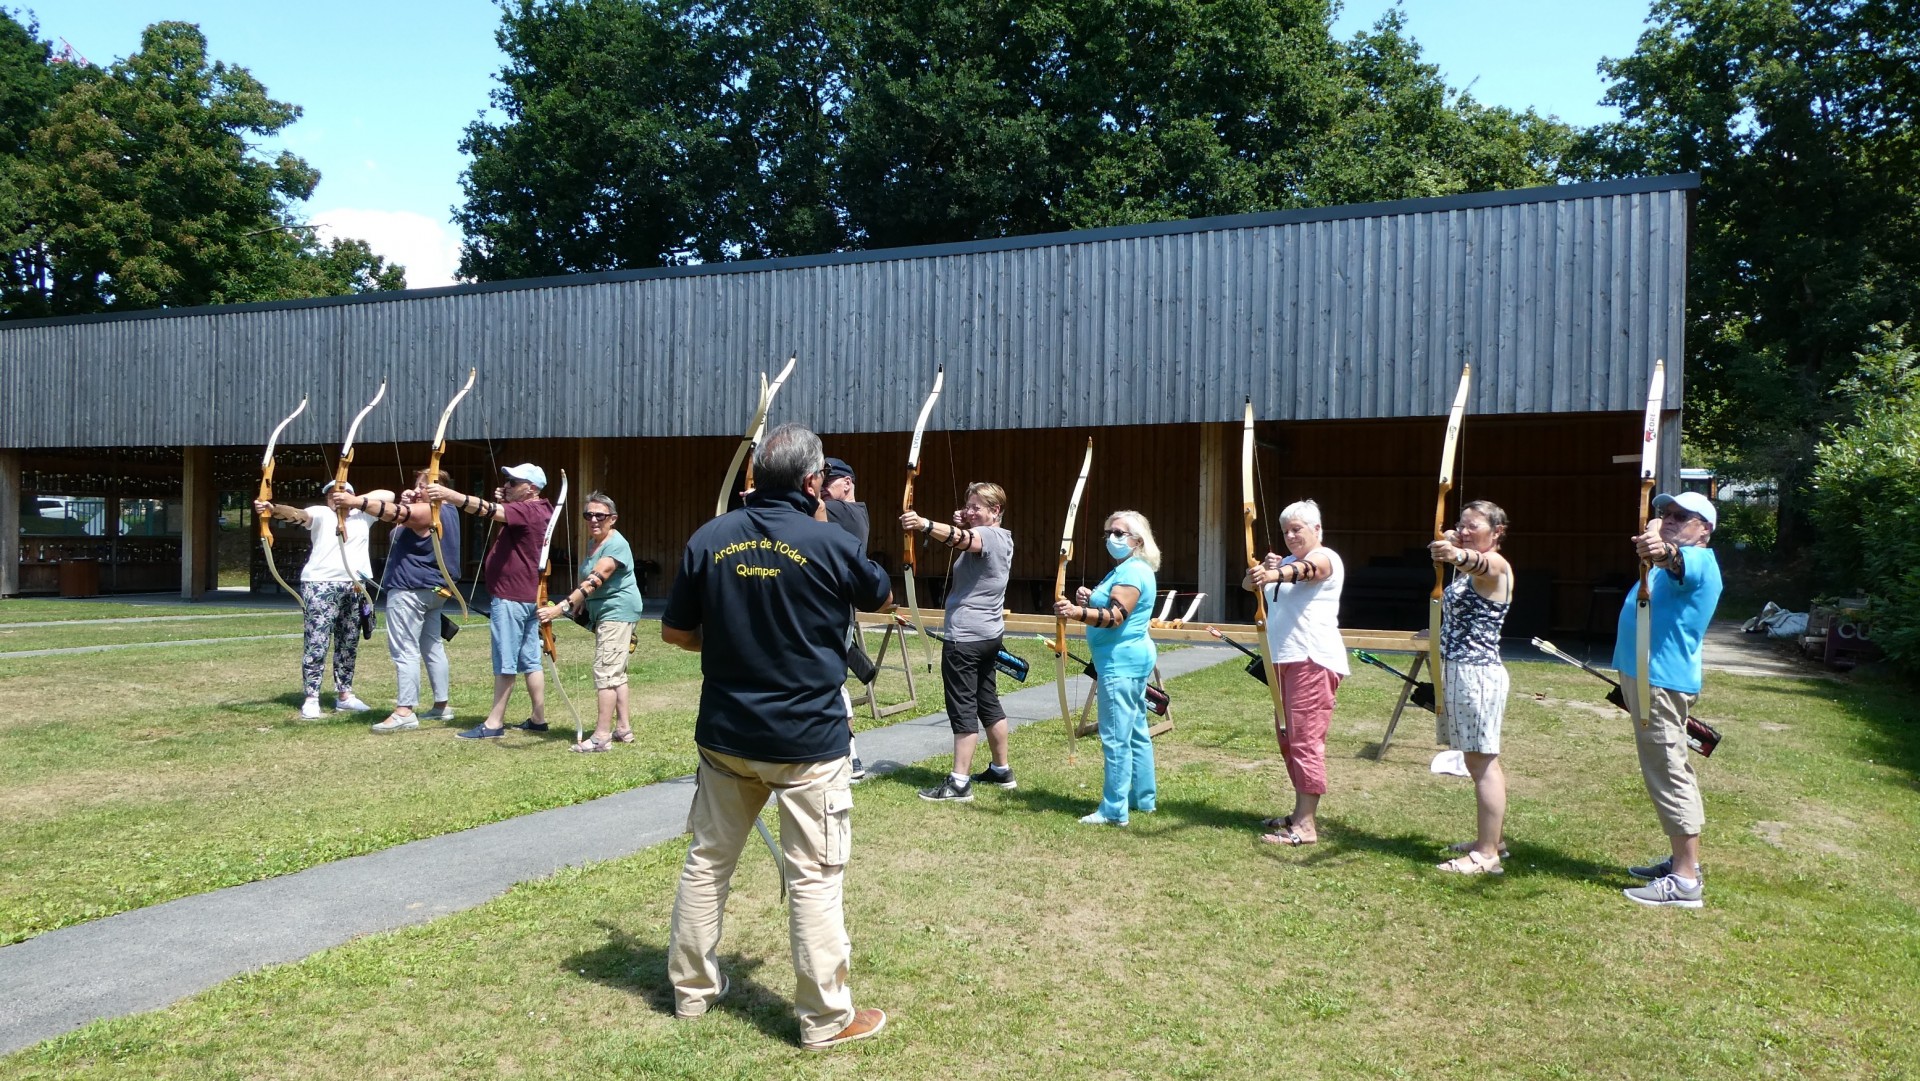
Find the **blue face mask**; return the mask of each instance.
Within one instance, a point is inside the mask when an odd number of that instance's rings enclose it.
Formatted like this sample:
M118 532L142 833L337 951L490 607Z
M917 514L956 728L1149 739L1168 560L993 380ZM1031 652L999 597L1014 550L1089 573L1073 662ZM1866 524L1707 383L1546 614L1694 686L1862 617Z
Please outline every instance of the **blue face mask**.
M1126 539L1109 535L1106 540L1106 548L1110 555L1117 560L1129 557L1133 550Z

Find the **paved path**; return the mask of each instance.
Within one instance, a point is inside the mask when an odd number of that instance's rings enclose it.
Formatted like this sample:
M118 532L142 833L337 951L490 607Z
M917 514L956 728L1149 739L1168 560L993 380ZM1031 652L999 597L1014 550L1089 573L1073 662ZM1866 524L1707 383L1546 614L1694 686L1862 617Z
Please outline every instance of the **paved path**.
M155 1009L262 966L294 961L356 937L412 925L485 903L520 882L544 877L566 867L621 857L680 836L693 792L692 777L683 777L591 801L418 841L290 874L164 903L43 934L0 950L0 1054L14 1051L101 1019ZM944 714L934 714L859 734L859 750L869 769L880 772L951 753L951 733ZM1060 719L1052 681L1003 696L1011 727ZM1162 655L1162 672L1169 678L1240 657L1226 648L1195 646ZM1076 696L1086 693L1085 681L1076 681Z

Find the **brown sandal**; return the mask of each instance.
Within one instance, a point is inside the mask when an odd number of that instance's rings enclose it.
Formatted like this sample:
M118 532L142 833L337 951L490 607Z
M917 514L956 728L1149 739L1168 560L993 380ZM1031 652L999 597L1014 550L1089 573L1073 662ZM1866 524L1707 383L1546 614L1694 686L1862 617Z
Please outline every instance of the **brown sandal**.
M1317 844L1317 838L1312 839L1304 838L1295 828L1289 827L1283 831L1263 834L1260 839L1263 843L1293 847Z

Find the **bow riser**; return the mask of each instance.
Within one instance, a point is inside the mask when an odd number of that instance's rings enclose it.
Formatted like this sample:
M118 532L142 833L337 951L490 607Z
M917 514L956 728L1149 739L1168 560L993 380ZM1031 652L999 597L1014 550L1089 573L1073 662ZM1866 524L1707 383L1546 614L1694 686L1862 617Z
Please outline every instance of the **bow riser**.
M1447 501L1454 484L1454 472L1457 448L1471 385L1471 364L1465 364L1463 368L1447 421L1439 470L1433 532L1434 541L1443 540L1446 532ZM1434 563L1434 585L1429 595L1428 666L1434 688L1436 727L1443 732L1446 706L1443 659L1441 653L1446 568L1438 563Z
M470 368L469 379L444 409L434 436L428 464L424 474L425 482L430 485L439 483L441 475L440 465L446 446L446 432L454 410L471 390L477 377L477 368ZM429 500L429 519L430 541L437 566L460 609L463 619L470 615L468 605L446 563L442 547L443 527L441 519L441 501Z
M256 501L271 503L273 498L274 453L281 434L307 408L308 398L303 396L299 406L272 430L262 458L262 477ZM270 515L258 515L258 536L270 574L279 585L292 596L303 612L306 608L299 592L289 585L278 570L274 557Z
M1244 540L1247 565L1250 570L1261 566L1262 559L1255 542L1255 525L1258 517L1255 466L1256 443L1254 410L1249 395L1246 400L1243 425L1242 470ZM1269 677L1264 681L1268 687L1277 723L1284 728L1286 721L1285 694L1274 660L1267 630L1267 610L1264 585L1254 588L1256 637L1263 670Z
M1089 437L1083 463L1070 496L1058 556L1055 590L1055 601L1065 600L1066 569L1073 557L1075 524L1090 469L1093 451L1093 439ZM1058 699L1069 748L1069 765L1077 762L1077 726L1072 715L1067 690L1066 658L1066 617L1057 613L1055 650ZM1150 599L1142 598L1143 602L1150 603Z
M1651 501L1658 474L1660 412L1664 395L1664 359L1657 359L1650 382L1643 418L1639 500L1636 532L1643 531L1651 515ZM1644 730L1649 724L1651 701L1650 665L1651 642L1650 563L1641 561L1635 618L1635 643L1637 710L1634 714L1635 723Z
M356 414L342 443L335 475L335 491L342 491L346 488L350 467L354 457L357 432L366 417L384 398L387 388L387 381L383 379L375 396ZM348 512L344 507L336 508L336 533L344 545Z

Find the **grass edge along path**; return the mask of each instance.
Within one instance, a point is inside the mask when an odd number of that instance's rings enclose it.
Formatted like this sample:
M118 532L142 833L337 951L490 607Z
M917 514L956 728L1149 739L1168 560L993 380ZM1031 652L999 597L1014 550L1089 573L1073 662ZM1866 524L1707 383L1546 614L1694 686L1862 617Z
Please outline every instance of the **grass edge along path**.
M298 872L202 893L50 931L0 949L0 1055L102 1019L153 1009L263 966L291 962L365 934L393 930L482 904L515 884L549 876L563 869L627 856L681 834L693 789L691 777L679 777L579 803L532 813L318 865ZM952 752L951 732L943 712L860 733L860 749L870 770L888 770ZM1011 728L1059 722L1057 699L1050 680L1002 696ZM1237 657L1227 649L1197 648L1163 654L1162 669L1168 679ZM1080 756L1099 760L1098 740L1087 740ZM765 855L751 846L745 860Z

